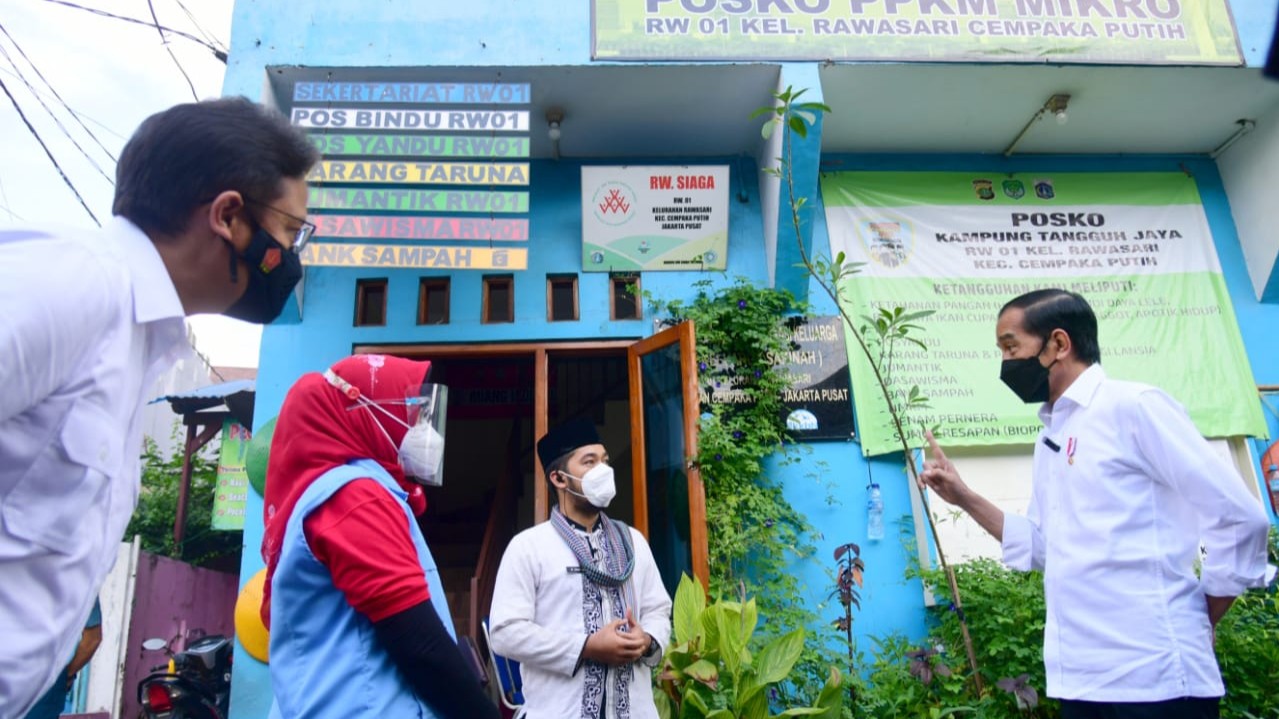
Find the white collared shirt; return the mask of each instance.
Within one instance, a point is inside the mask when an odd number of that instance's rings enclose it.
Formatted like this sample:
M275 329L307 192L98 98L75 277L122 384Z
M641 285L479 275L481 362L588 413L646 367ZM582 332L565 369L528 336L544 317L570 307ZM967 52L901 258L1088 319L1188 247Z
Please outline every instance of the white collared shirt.
M579 560L549 520L517 534L505 549L497 575L490 614L492 651L520 662L526 717L574 718L583 716L583 696L588 681L579 663L587 637L584 620L585 604L582 574L575 571ZM635 621L663 647L670 645L672 602L663 585L649 545L639 531L629 527L634 553L634 571L622 595L634 604ZM631 719L658 719L652 692L651 667L661 664L662 650L632 665L628 699ZM616 717L616 702L613 694L616 668L609 668L605 682L605 718ZM606 599L600 624L608 623L613 608ZM588 541L595 547L602 541L602 531L596 528Z
M1027 517L1005 514L1002 545L1006 564L1017 570L1043 569L1047 609L1044 649L1048 696L1064 699L1125 702L1153 702L1188 696L1215 697L1225 693L1213 649L1205 596L1235 596L1267 580L1266 547L1268 519L1233 467L1227 464L1198 432L1181 405L1159 389L1147 385L1108 379L1099 364L1082 373L1052 407L1045 403L1039 414L1045 426L1034 449L1033 491ZM1201 540L1207 552L1199 579L1193 571Z
M20 718L65 669L136 505L140 477L141 407L154 380L188 349L182 304L157 250L143 231L118 216L99 231L18 229L0 231L0 471L0 719Z

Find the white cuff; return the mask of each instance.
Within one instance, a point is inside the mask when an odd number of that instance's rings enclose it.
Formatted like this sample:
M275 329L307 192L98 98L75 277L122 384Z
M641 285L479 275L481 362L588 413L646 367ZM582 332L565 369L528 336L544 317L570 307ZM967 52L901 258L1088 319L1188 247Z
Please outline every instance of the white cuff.
M1277 567L1267 564L1260 576L1246 577L1230 572L1221 577L1205 572L1201 578L1200 585L1205 595L1217 597L1237 597L1244 593L1247 589L1268 587L1275 580Z
M1008 567L1017 571L1031 571L1034 567L1034 538L1035 528L1028 519L1022 516L1005 512L1004 517L1001 545L1003 556L1003 561Z

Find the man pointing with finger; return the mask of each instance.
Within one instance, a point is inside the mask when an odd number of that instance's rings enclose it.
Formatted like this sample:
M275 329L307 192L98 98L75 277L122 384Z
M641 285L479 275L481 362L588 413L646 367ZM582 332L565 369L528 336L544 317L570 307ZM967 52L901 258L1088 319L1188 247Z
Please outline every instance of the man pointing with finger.
M1003 356L1001 380L1026 403L1044 403L1038 414L1044 425L1034 450L1032 495L1026 517L1007 514L968 487L930 433L927 437L932 454L920 478L944 500L963 509L1002 544L1004 562L1016 570L1043 569L1047 613L1044 648L1048 695L1062 700L1062 719L1215 719L1224 689L1213 651L1212 628L1245 588L1263 586L1274 574L1265 562L1268 519L1233 467L1226 463L1198 433L1182 406L1156 387L1109 379L1101 368L1096 316L1081 295L1050 288L1031 292L1009 302L1000 312L995 335ZM1198 578L1194 568L1201 541L1207 550Z
M660 664L671 630L671 601L663 587L656 563L642 534L603 513L617 491L605 448L590 421L575 420L555 428L538 442L537 451L549 484L559 498L550 520L518 534L509 544L497 574L490 620L493 651L522 662L525 717L532 719L657 719L650 669Z

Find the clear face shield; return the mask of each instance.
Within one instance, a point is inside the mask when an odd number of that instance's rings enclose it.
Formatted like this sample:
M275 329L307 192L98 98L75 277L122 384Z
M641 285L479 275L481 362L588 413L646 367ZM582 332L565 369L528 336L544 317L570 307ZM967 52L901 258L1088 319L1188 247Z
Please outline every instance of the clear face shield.
M442 485L448 389L445 385L429 383L407 390L404 400L370 400L361 396L359 390L328 369L325 373L325 379L357 403L347 409L366 407L406 427L407 432L397 448L399 463L409 477L419 484L438 487ZM388 409L391 405L404 407L407 421ZM392 441L385 429L378 423L388 441Z

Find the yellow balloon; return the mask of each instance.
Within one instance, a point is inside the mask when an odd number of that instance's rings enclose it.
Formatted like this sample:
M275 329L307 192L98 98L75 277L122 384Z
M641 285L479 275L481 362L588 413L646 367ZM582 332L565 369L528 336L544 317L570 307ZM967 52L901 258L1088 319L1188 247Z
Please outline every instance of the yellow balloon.
M269 661L269 632L262 620L260 615L267 569L263 568L249 580L240 594L235 605L234 620L236 635L244 649L254 658L265 663Z

